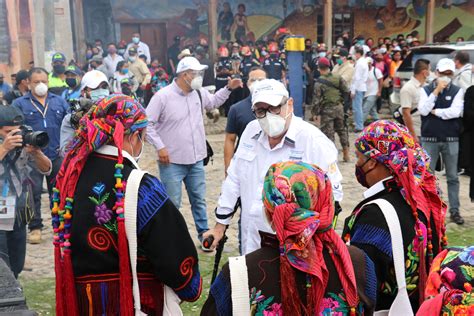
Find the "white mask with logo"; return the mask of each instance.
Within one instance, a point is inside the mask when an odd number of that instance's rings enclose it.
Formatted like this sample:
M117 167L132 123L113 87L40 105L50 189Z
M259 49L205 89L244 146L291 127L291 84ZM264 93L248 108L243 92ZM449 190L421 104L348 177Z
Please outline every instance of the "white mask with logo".
M39 96L40 97L42 97L46 95L48 91L48 87L45 83L41 82L35 88L35 94Z

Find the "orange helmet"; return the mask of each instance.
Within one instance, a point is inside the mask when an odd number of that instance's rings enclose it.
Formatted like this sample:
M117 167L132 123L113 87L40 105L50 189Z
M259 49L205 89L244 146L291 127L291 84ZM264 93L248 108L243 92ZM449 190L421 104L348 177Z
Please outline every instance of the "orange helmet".
M252 53L249 46L243 46L241 50L241 53L242 55L248 57L246 56L251 56L252 54Z
M218 56L221 57L229 57L229 53L228 49L224 46L221 46L218 50Z
M270 43L268 47L270 53L278 53L279 49L278 50L278 45L275 43Z

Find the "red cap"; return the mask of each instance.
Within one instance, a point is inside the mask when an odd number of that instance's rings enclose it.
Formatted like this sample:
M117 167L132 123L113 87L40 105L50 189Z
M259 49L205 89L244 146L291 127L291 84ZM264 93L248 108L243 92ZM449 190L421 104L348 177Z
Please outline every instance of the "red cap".
M318 61L318 65L321 66L325 66L330 67L330 62L327 58L323 57L321 57Z

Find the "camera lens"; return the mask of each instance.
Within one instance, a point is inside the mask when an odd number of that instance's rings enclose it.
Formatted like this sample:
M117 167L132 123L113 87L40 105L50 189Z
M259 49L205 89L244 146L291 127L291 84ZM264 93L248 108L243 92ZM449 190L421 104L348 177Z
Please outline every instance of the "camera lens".
M28 131L28 132L24 134L24 144L32 145L33 146L43 148L47 146L49 142L49 137L46 132L39 131L35 132Z

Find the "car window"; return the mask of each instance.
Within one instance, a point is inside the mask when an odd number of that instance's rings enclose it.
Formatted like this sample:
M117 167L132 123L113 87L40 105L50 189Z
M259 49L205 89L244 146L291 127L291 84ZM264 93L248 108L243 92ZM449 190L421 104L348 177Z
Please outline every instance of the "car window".
M414 63L419 59L426 59L430 61L430 66L432 71L436 71L435 70L436 65L440 59L445 58L453 58L455 54L455 51L451 49L418 49L420 50L415 50L410 53L405 59L401 65L398 70L401 71L413 71Z

